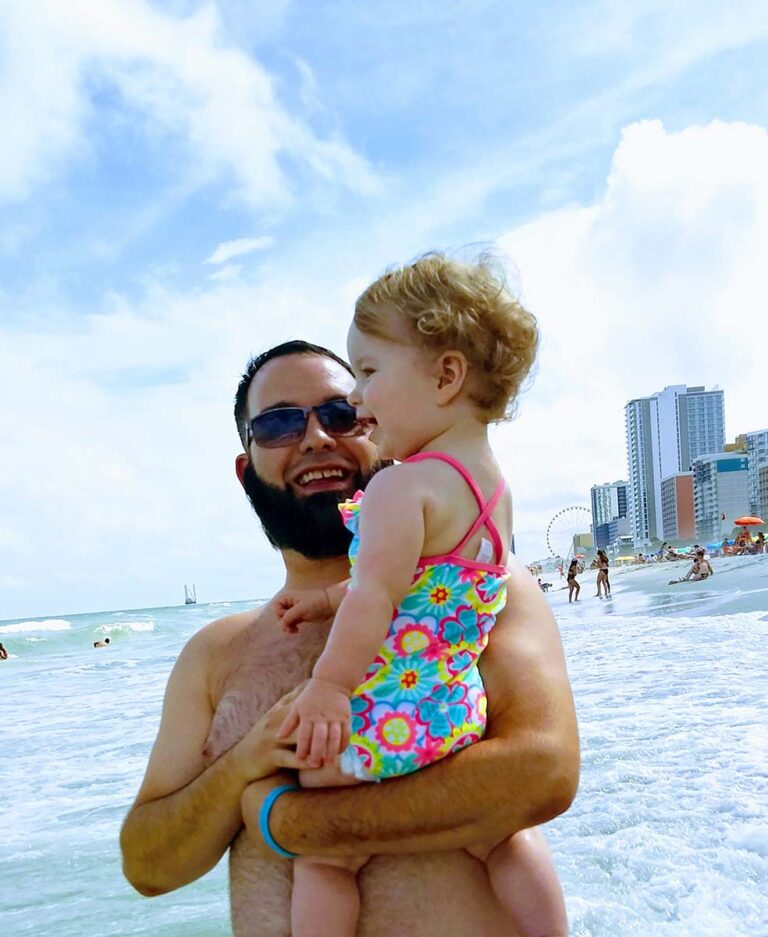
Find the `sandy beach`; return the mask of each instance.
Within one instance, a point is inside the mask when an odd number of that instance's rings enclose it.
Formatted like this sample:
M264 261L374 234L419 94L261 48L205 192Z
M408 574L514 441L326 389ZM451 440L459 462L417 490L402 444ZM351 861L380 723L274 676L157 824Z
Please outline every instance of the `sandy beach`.
M692 562L684 560L610 567L612 598L608 600L595 598L596 570L587 570L577 577L582 588L578 605L594 611L596 606L605 604L605 611L620 611L623 615L687 613L694 616L736 613L746 611L768 610L768 553L763 555L715 557L710 561L715 574L706 580L670 585L670 580L682 578L688 571ZM555 611L568 603L566 583L555 572L541 576L544 581L553 582L548 597Z

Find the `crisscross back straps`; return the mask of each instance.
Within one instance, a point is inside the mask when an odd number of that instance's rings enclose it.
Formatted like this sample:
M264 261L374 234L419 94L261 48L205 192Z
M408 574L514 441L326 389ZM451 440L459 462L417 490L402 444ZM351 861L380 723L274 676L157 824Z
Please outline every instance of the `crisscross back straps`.
M404 461L414 462L432 459L441 461L449 465L460 474L467 484L475 497L480 513L468 532L450 553L450 555L459 555L466 545L482 526L486 526L493 545L496 563L500 563L502 559L503 547L500 535L491 515L505 489L505 482L502 478L487 503L473 476L465 466L452 456L446 453L435 451L430 451L415 454Z

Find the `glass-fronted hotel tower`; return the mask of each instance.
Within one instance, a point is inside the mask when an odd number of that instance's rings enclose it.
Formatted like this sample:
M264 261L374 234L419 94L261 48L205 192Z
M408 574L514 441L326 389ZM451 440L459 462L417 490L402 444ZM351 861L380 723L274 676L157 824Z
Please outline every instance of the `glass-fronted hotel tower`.
M703 454L721 452L725 443L724 406L724 392L718 388L710 389L672 385L653 395L629 401L625 407L629 492L630 529L637 544L654 539L664 540L662 516L661 484L663 479L689 471L695 458Z

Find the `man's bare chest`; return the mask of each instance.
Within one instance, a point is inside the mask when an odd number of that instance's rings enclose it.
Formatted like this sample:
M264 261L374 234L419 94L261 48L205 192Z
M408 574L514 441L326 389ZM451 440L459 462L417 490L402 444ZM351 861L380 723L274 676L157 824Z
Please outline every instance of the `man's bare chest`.
M313 665L325 645L329 626L305 625L297 636L284 633L276 622L261 619L234 635L216 663L211 689L214 716L205 749L206 762L212 762L243 737L265 712L283 696L309 677Z

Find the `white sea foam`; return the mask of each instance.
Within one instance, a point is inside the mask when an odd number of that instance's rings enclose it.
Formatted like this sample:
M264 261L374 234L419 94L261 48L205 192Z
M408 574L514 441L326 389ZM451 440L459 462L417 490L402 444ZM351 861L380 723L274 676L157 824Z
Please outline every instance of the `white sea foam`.
M155 628L155 621L150 619L146 620L122 621L117 624L105 624L101 625L96 629L100 632L106 634L111 634L123 632L152 632Z
M63 619L50 619L46 620L32 620L4 625L0 626L0 634L21 634L39 632L55 632L71 630L72 626L70 621Z
M748 825L738 830L732 831L727 840L728 844L736 848L747 850L768 859L768 825L756 825Z
M548 596L560 623L579 716L582 747L582 785L571 809L546 827L562 881L574 937L768 937L768 739L764 730L768 675L763 656L768 633L762 584L752 574L767 565L725 576L689 587L693 600L680 615L664 603L664 571L631 573L626 580L654 585L651 592L622 588L618 575L613 601L592 599L593 589L583 588L579 605L568 605L566 592ZM16 904L3 907L3 935L77 937L98 931L100 937L229 934L226 863L166 901L147 903L129 893L114 857L120 824L140 784L160 715L164 688L176 656L210 609L146 610L73 617L73 630L60 642L41 632L35 645L29 635L15 640L26 652L0 668L3 685L4 731L0 735L0 765L7 765L0 865L6 871L3 883ZM127 628L105 653L90 651L90 638L99 628ZM702 615L702 606L737 595L740 602L726 614ZM84 713L99 714L84 725Z

